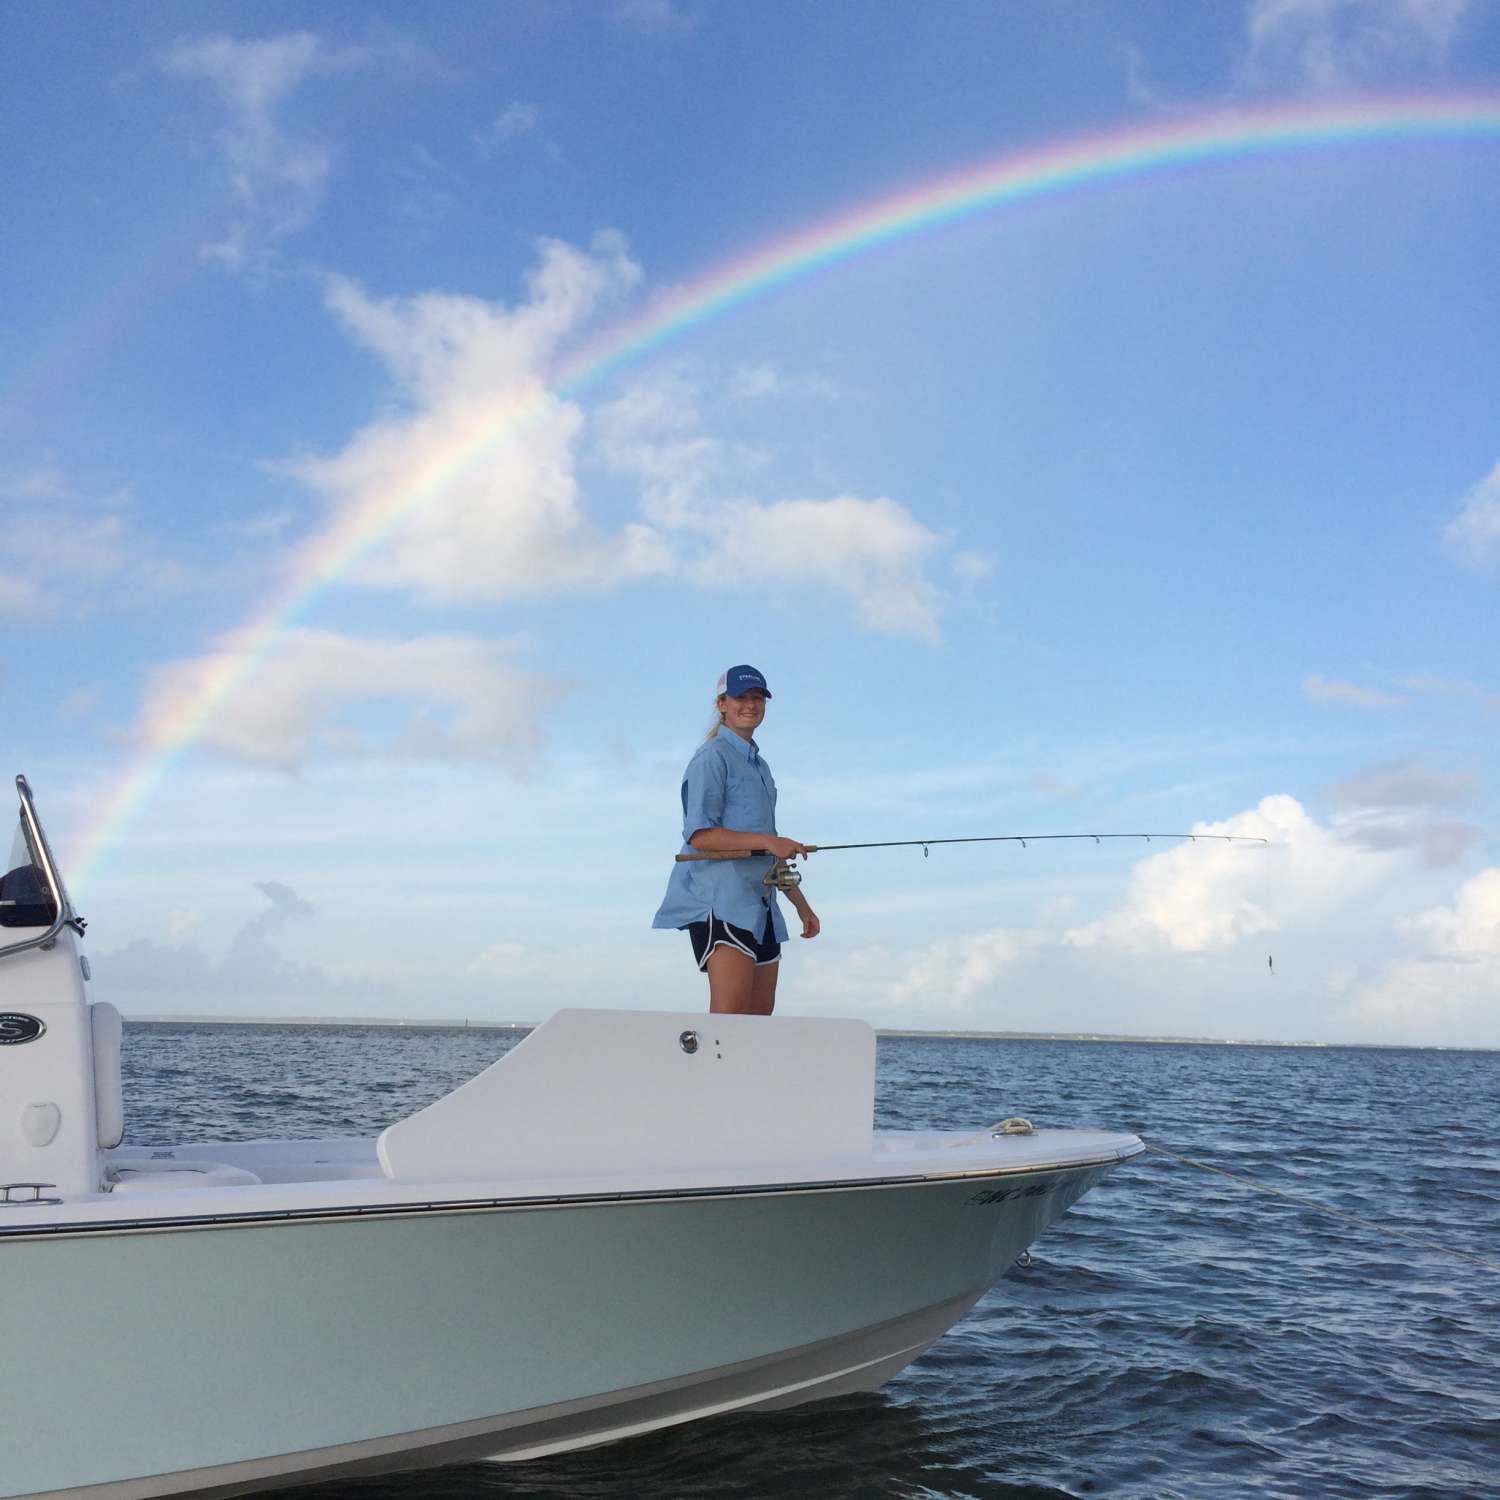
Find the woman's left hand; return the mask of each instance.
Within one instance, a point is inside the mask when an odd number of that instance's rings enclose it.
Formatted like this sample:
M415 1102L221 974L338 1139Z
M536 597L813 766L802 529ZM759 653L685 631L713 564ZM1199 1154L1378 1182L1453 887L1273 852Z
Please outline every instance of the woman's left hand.
M802 930L800 935L804 940L816 937L821 932L821 925L818 917L809 905L804 904L799 913L802 920Z

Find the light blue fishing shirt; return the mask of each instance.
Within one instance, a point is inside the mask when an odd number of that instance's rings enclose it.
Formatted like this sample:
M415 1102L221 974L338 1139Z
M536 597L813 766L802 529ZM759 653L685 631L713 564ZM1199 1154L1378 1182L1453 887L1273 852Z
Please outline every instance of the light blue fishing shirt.
M683 816L683 853L695 852L687 840L704 828L727 828L749 833L774 835L777 791L770 769L755 744L724 728L697 750L686 768L681 785ZM787 929L773 889L762 882L775 860L770 855L747 859L674 863L663 902L652 923L654 928L679 928L713 916L762 937L768 913L776 941L787 941Z

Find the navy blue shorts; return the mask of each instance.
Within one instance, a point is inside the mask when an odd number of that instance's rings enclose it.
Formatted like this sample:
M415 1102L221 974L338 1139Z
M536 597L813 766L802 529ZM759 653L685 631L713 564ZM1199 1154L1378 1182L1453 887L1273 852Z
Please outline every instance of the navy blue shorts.
M727 944L751 957L758 967L779 962L782 944L774 937L774 928L769 915L766 920L764 940L758 939L746 929L730 924L711 914L709 919L686 924L699 970L705 970L710 954L719 944Z

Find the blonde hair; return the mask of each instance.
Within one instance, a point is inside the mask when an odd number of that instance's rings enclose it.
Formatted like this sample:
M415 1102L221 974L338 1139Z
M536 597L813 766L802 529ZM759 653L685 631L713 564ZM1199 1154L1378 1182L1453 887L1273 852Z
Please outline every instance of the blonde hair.
M710 723L704 741L712 741L717 735L724 722L724 711L717 707L717 697L716 699L715 719ZM720 697L724 696L721 692Z

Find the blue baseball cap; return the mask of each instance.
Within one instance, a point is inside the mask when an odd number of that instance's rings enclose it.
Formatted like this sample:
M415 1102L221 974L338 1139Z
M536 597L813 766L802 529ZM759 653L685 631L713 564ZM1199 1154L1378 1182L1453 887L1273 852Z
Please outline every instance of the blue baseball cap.
M762 674L751 666L742 664L730 668L719 678L715 696L724 695L740 697L751 691L759 691L769 700L772 696Z

